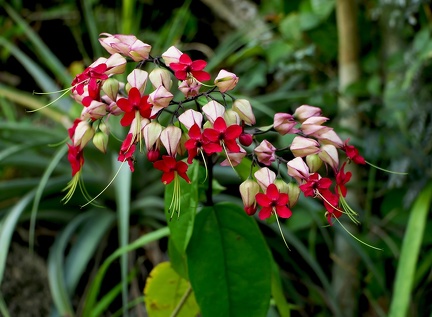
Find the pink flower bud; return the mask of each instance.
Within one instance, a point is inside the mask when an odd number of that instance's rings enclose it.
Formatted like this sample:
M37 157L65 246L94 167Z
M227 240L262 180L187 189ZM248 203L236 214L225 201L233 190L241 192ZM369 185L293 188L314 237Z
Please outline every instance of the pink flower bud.
M182 133L181 129L175 126L171 125L170 125L162 131L160 135L160 139L165 148L166 148L168 155L174 157L177 152L177 150L181 137Z
M143 95L145 90L148 77L148 73L146 71L138 69L134 69L127 77L127 81L130 86L136 88L140 91L141 95Z
M144 127L144 138L146 146L147 151L154 150L154 147L159 148L158 144L157 144L160 140L160 135L163 129L161 125L157 122L156 121L152 121Z
M325 122L329 120L329 119L325 117L321 117L315 116L317 117L311 117L307 119L301 124L300 129L303 133L305 135L312 135L319 132L320 131L327 128L327 127L321 125Z
M214 83L219 89L219 91L223 93L227 91L231 90L237 85L239 78L233 73L229 72L225 70L220 70L216 78L215 79Z
M331 144L326 144L321 146L321 150L319 154L320 159L329 165L336 171L338 170L339 165L339 161L338 152L335 146Z
M180 57L183 53L178 49L174 46L172 46L168 48L168 50L163 53L162 56L163 59L165 64L168 66L172 63L178 63Z
M276 178L276 174L273 171L266 167L263 167L254 173L254 175L263 192L265 192L268 186L274 182Z
M104 48L111 54L119 53L123 55L131 58L136 62L148 59L151 48L151 46L139 40L133 35L124 35L120 34L112 35L108 33L103 33L99 36L107 36L103 38L99 38L99 41Z
M158 113L159 111L168 106L173 98L174 97L172 93L168 91L165 87L161 85L154 91L150 94L148 98L148 102L153 105L151 113L151 117L152 117Z
M334 130L335 129L329 128L331 127L326 127L326 129L322 129L312 135L312 136L316 138L323 144L331 144L335 146L337 148L341 148L345 145L344 144L340 138Z
M168 90L170 90L172 85L172 81L171 74L168 70L158 67L150 71L149 78L154 88L156 88L162 85Z
M321 116L322 112L320 108L307 105L302 105L295 110L294 114L294 118L296 118L301 123L307 119L314 116Z
M105 73L108 75L121 74L125 72L127 62L125 58L119 54L115 54L111 55L108 59L100 58L101 60L105 60L105 62L104 62L107 66L107 70Z
M303 157L312 154L318 153L319 151L319 144L316 140L300 136L296 136L293 140L290 149L294 156L299 157Z
M274 122L273 126L274 128L279 134L284 135L290 133L297 133L300 131L299 130L295 128L295 127L297 123L294 118L293 115L286 113L276 113L274 116Z
M188 109L178 117L178 119L188 130L195 124L196 124L200 127L201 127L203 118L203 115L199 112L192 109Z
M276 158L275 153L276 149L269 141L265 140L263 140L254 150L255 155L256 155L259 162L265 165L269 166L273 162L274 162Z
M93 137L95 133L94 129L92 127L87 120L82 120L84 121L81 121L77 124L73 138L73 145L76 146L80 146L81 151L85 146Z
M178 88L184 95L186 98L197 96L202 85L200 82L199 82L194 78L191 79L183 80L180 84Z
M223 117L223 115L225 111L225 107L216 101L212 100L202 107L202 110L206 116L208 121L209 121L213 124L215 120L219 117Z
M232 105L232 109L237 112L242 120L248 125L253 125L256 123L256 119L254 115L252 107L249 101L245 99L236 99Z
M103 117L107 114L106 105L105 103L99 102L94 100L86 107L84 107L81 113L81 117L79 117L83 120L92 119L90 120L95 120L99 119Z
M319 155L317 154L311 154L306 156L306 162L309 168L309 171L312 173L317 172L320 168L322 165L322 161Z
M298 183L302 183L303 180L307 180L308 179L310 174L308 165L305 162L301 157L297 157L293 159L289 161L288 161L287 165L288 171L288 175L294 178Z
M260 187L258 183L252 179L248 179L246 180L240 184L239 188L245 210L248 215L254 215L257 209L255 195L260 192Z

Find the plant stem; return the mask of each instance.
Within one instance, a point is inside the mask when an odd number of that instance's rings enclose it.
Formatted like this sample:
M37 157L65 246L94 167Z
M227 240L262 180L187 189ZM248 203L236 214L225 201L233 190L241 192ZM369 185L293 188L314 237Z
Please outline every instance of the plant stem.
M179 313L181 309L185 303L189 296L192 292L192 288L189 284L189 288L186 291L183 296L180 300L178 304L172 313L170 317L176 317Z

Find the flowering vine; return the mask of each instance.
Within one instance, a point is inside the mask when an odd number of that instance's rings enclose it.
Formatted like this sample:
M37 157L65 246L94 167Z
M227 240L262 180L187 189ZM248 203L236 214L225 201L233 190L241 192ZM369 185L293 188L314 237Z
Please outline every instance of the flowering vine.
M325 217L330 225L344 214L355 222L357 214L346 204L347 185L351 178L351 172L344 172L345 165L351 163L363 165L367 163L356 148L347 139L343 141L331 127L324 125L330 118L324 117L320 108L304 104L291 113L275 113L271 127L264 129L255 127L256 121L252 105L247 99L234 97L229 92L235 88L240 78L233 73L222 68L210 84L212 75L205 70L207 62L203 60L194 60L173 45L158 57L150 55L152 47L131 35L114 35L102 33L99 41L109 54L109 58L101 57L74 78L70 92L75 101L83 106L81 114L69 130L68 157L72 170L72 179L67 188L66 201L70 199L79 182L84 164L84 149L91 139L100 151L105 153L110 133L110 116L119 116L121 126L130 128L119 147L118 161L127 163L133 173L136 152L144 153L154 167L162 172L161 180L165 185L174 182L174 193L170 207L171 219L176 212L180 216L181 178L189 185L188 167L195 160L199 160L209 172L215 164L234 167L247 158L252 164L249 177L240 184L239 189L246 213L251 216L259 210L259 218L263 220L271 217L290 218L300 194L322 202ZM291 143L279 149L262 135L267 134L294 135ZM126 75L127 82L122 82L116 77L125 73L126 63L135 63L135 69ZM282 165L286 166L286 174L282 174ZM149 65L153 65L151 71L147 71ZM180 93L182 98L174 97Z

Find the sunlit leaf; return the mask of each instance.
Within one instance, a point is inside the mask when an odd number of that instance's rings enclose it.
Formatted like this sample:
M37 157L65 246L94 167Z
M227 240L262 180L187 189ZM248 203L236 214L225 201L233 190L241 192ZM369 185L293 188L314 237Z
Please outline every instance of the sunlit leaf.
M174 316L183 317L191 317L196 316L199 312L199 308L194 295L191 289L189 282L178 275L171 266L170 262L162 262L153 269L148 277L144 291L145 298L144 299L149 317L166 317L173 316L173 312L177 309L179 309L177 314Z

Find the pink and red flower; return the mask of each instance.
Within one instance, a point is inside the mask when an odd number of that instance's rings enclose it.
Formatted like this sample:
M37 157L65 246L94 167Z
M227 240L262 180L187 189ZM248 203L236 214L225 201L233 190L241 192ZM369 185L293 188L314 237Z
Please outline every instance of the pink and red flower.
M142 96L140 92L137 88L133 87L129 90L128 98L122 98L117 101L118 107L125 112L123 117L120 122L122 126L129 126L132 122L136 115L137 110L142 118L150 118L152 106L148 101L148 95Z
M207 62L203 60L197 60L193 61L188 55L183 53L180 57L178 63L172 63L168 66L175 71L175 77L180 80L186 80L190 74L192 76L197 80L201 82L202 81L206 81L211 78L210 74L202 70L207 66Z

